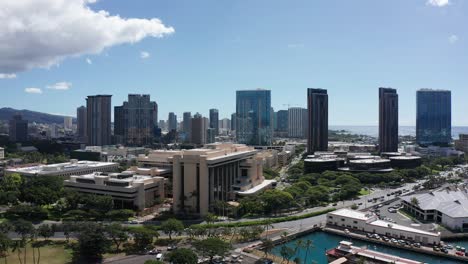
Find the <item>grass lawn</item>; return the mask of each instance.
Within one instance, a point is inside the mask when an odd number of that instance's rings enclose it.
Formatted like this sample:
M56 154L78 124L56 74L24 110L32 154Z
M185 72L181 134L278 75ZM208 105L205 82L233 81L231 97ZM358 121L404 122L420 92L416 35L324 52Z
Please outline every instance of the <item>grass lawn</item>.
M63 264L70 263L72 257L71 250L64 248L64 245L48 245L40 248L40 263L53 264ZM26 263L33 263L33 254L32 249L29 243L26 249ZM17 252L11 252L7 258L7 263L19 263L19 258L18 260ZM38 252L35 248L36 259L37 261ZM21 259L24 255L23 251L21 253Z
M360 190L359 195L361 196L368 195L372 192L369 191L371 190L365 189L364 188Z

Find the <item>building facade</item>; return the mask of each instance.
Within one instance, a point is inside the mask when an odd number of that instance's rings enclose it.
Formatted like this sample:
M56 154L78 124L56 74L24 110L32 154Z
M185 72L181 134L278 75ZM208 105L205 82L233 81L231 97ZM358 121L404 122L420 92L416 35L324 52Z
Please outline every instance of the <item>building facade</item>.
M54 164L44 165L38 165L26 167L10 167L5 170L5 174L17 173L21 175L26 177L35 176L57 176L68 177L74 175L82 175L89 174L95 172L114 172L118 170L119 164L110 162L84 161L71 160L70 162Z
M308 124L307 115L307 109L302 108L298 107L292 107L288 109L288 119L287 117L288 123L288 137L293 138L305 138L307 133L307 122Z
M11 120L9 122L9 135L10 141L17 142L23 142L28 140L28 121L23 119L21 114L15 114Z
M111 145L111 95L96 95L94 96L88 96L86 100L87 100L87 119L87 144L92 146L96 146Z
M288 132L288 128L289 122L288 118L289 116L289 111L287 110L279 110L276 114L276 123L277 121L276 127L276 131L281 132Z
M468 153L468 134L459 134L459 139L455 141L455 146L457 150L462 151L466 153Z
M174 112L170 112L168 116L168 130L169 132L173 130L176 131L177 131L177 117Z
M416 140L418 144L423 146L436 145L440 145L445 146L451 143L451 92L446 90L440 90L422 89L417 92L417 99Z
M219 135L219 113L218 109L210 109L209 112L209 128L210 128L214 129L215 135L215 136Z
M154 138L154 132L157 125L157 115L158 111L156 102L150 100L150 95L130 94L128 96L128 101L124 102L122 106L114 108L114 134L121 137L124 144L132 146L139 146L151 144Z
M206 136L205 123L203 118L201 114L197 113L196 113L191 120L191 142L194 144L198 145L202 145L206 143Z
M81 106L77 108L77 135L79 139L80 140L86 142L87 138L87 110L85 106Z
M236 91L236 116L237 120L236 129L236 136L239 143L250 145L271 145L272 139L271 110L271 91L258 89L259 90L252 90Z
M191 141L191 121L192 117L191 112L184 112L183 115L183 131L185 135L185 141L187 142Z
M312 154L316 151L327 151L328 147L328 97L327 90L323 89L308 88L307 92L308 108L308 118L307 149L308 153Z
M398 151L398 95L396 89L388 88L379 88L379 152L394 152Z

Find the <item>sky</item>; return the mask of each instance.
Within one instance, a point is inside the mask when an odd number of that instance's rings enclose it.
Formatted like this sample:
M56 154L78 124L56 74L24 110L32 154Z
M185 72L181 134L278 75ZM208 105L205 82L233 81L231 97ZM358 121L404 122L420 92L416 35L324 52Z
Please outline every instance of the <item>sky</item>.
M199 112L207 117L209 108L219 108L220 118L229 117L235 110L235 91L261 88L271 90L272 106L276 111L298 106L306 107L306 92L308 87L328 89L329 98L329 124L334 125L378 125L378 87L390 87L398 89L400 125L415 125L416 90L423 88L446 89L452 91L452 121L454 126L468 125L468 45L468 1L462 0L263 0L1 0L0 5L0 26L0 107L8 107L75 116L77 107L84 105L86 96L98 94L112 94L112 106L121 105L129 93L149 94L159 104L159 119L167 119L168 112L175 112L181 120L184 111Z

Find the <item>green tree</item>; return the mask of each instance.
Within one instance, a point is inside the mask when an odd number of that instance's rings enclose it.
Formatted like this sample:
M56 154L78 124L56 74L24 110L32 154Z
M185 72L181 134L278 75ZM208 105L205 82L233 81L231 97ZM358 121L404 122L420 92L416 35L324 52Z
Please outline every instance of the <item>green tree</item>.
M185 248L181 248L173 251L169 253L166 257L166 258L170 263L177 264L197 264L198 262L198 257L195 252L194 252L190 249Z
M117 223L113 223L113 224L106 226L106 232L108 236L113 242L115 245L117 253L120 249L120 245L128 240L128 235L125 228L121 225Z
M419 201L416 197L412 197L410 201L412 205L417 206L419 206Z
M296 252L294 249L286 245L283 245L280 250L280 254L283 259L282 264L285 260L289 263L290 260L295 256Z
M176 219L172 218L163 222L160 227L163 232L168 235L170 240L172 240L172 235L180 233L184 228L184 226L182 222Z
M148 260L143 263L145 264L164 264L164 262L156 260Z
M146 250L152 245L154 237L154 231L150 230L133 230L132 232L134 241L133 248L134 251L138 252L142 252Z
M265 239L263 240L262 241L262 247L261 247L265 255L265 259L271 251L275 246L274 242L270 239Z
M80 224L76 227L77 233L77 243L74 248L74 260L79 263L92 263L97 262L102 260L103 254L109 251L111 242L107 239L104 226L100 224L96 223L89 222Z
M193 246L197 252L201 255L207 257L209 257L211 263L211 260L212 262L214 256L224 256L228 253L231 248L231 247L228 243L223 240L213 237L211 237L203 240L195 241L193 244Z
M48 214L47 210L39 206L35 206L27 205L19 204L21 205L16 205L8 209L6 213L5 214L5 218L12 220L23 219L27 219L33 221L40 221L44 220L48 218Z
M275 189L271 190L268 190L261 194L260 198L263 204L266 213L272 213L276 214L283 209L289 209L292 205L294 200L292 195L290 193L283 191Z
M28 221L21 219L20 219L13 222L13 227L14 232L18 234L20 238L17 242L15 246L16 249L18 253L18 257L21 263L26 263L27 249L27 239L35 232L34 227L32 223ZM20 256L21 250L21 248L23 248L23 258L22 260Z
M41 225L40 225L37 230L38 235L44 238L46 241L55 234L55 232L53 228L49 225L45 224Z
M12 245L12 240L4 233L0 233L0 258L4 258L5 263L7 263L7 259L9 252L10 249Z

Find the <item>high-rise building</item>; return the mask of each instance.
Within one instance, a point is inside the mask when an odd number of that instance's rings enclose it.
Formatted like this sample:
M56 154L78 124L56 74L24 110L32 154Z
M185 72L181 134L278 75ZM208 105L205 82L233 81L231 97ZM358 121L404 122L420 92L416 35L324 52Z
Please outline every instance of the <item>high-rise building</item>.
M215 131L214 130L215 135L218 135L219 133L219 114L218 109L210 109L209 112L209 128L213 128Z
M92 146L96 146L111 145L111 95L96 95L94 96L88 96L86 100L87 100L87 139L88 145Z
M236 129L237 142L250 145L271 145L272 137L271 114L271 90L266 90L259 89L253 90L236 91L236 114L237 118Z
M417 92L417 98L416 139L418 144L423 146L434 145L440 145L444 146L449 144L451 140L451 92L447 90L440 90L422 89Z
M323 89L308 88L307 92L308 108L308 127L307 140L308 138L307 149L308 153L313 153L317 151L328 151L328 97L327 90Z
M235 130L234 131L236 130L236 125L237 121L235 120L237 120L236 115L236 113L232 113L231 116L231 130Z
M169 132L173 130L176 131L177 131L177 117L174 112L170 112L168 116L168 130Z
M288 136L292 138L305 138L306 134L306 129L308 120L307 119L307 109L299 107L292 107L288 109Z
M124 107L122 106L115 106L114 109L114 143L117 144L123 144L125 143L124 136L125 124L125 120Z
M28 140L28 121L22 119L22 115L20 114L15 114L9 122L9 137L11 141L16 142L23 142Z
M206 131L206 142L207 144L214 143L215 141L215 136L216 130L213 128L208 128Z
M231 120L227 118L222 118L224 119L220 120L220 128L224 130L225 131L230 131L231 129Z
M66 116L64 118L64 129L67 130L72 130L73 126L73 121L72 117Z
M87 134L87 110L85 106L81 106L77 108L77 133L79 140L86 142Z
M138 146L152 144L154 137L154 132L157 125L157 103L150 100L150 95L146 94L142 95L138 94L128 94L128 101L124 102L122 106L114 108L114 122L115 120L114 134L122 137L124 144L132 146Z
M191 139L191 118L192 120L191 112L184 112L183 115L183 132L185 133L185 137L186 141L190 141Z
M289 125L288 117L289 115L288 110L279 110L276 114L276 121L277 119L276 131L281 132L288 132L288 123Z
M398 95L396 89L388 88L379 88L379 152L398 152Z
M206 132L205 123L204 119L201 114L197 113L193 116L193 117L191 121L191 142L194 144L200 145L204 145L206 141Z
M164 120L159 120L158 127L162 130L168 131L167 130L167 122Z

